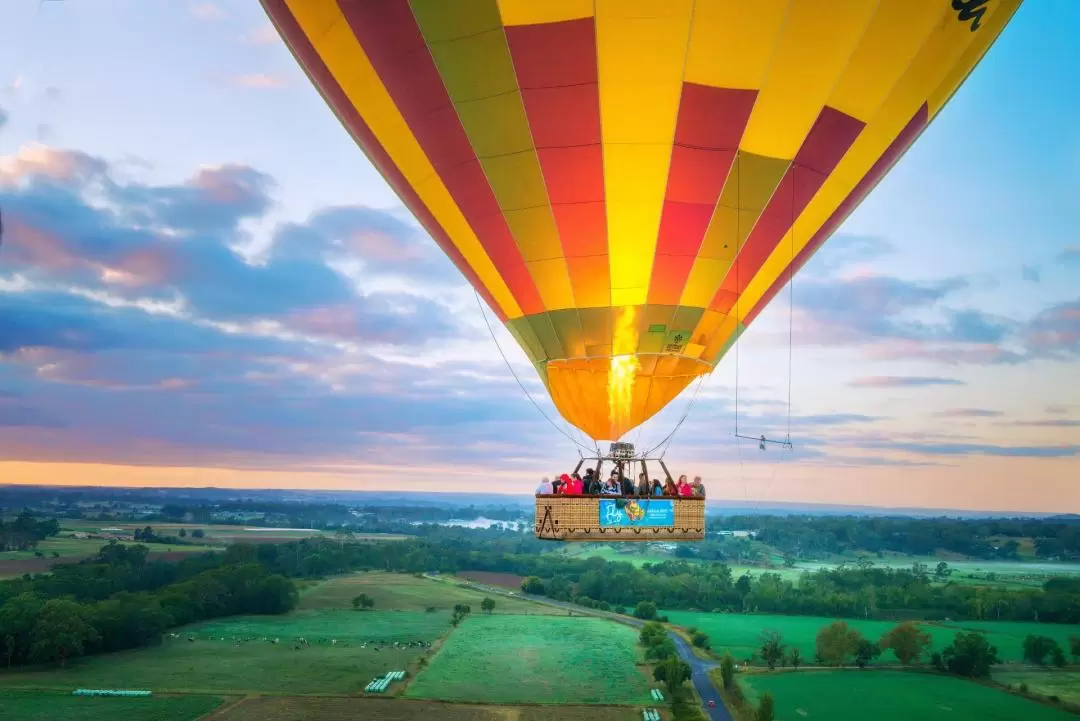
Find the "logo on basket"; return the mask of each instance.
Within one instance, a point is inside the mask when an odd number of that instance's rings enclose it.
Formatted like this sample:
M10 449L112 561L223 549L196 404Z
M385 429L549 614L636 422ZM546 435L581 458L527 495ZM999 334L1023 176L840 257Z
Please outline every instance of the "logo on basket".
M606 505L605 512L605 525L620 525L624 519L624 515L623 511L617 508L614 504Z
M641 521L645 516L645 510L635 501L630 501L627 505L625 509L626 514L631 521Z

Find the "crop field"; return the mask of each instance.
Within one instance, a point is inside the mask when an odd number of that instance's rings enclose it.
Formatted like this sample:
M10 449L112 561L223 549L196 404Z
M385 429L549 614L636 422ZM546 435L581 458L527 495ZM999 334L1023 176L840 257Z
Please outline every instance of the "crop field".
M446 704L437 702L364 698L283 698L264 697L247 699L216 716L215 721L296 721L300 719L318 719L322 721L352 721L356 719L377 719L381 721L549 721L553 719L560 721L640 721L641 713L639 709L589 706L560 706L557 710L542 706L522 706L504 707L489 705Z
M326 611L305 611L282 616L250 616L219 620L183 628L178 639L168 639L160 646L97 656L75 661L68 668L21 672L3 677L3 684L55 688L148 688L157 691L259 692L285 694L358 693L374 677L390 670L405 668L423 653L422 647L394 648L392 642L433 641L449 629L449 613ZM305 637L311 645L297 650L293 641L297 637ZM380 650L370 643L373 639L383 642ZM265 639L281 639L276 645Z
M449 580L443 581L403 574L375 572L355 574L326 581L305 592L300 603L301 609L340 609L351 608L351 599L364 593L373 599L376 611L384 609L424 612L429 608L450 612L455 604L463 603L470 605L472 612L478 615L481 611L480 604L485 596L482 592L460 587ZM552 607L523 600L509 599L500 595L492 595L496 605L494 614L549 615L566 612Z
M499 703L643 704L651 701L646 676L635 664L638 658L637 635L634 629L601 619L556 617L493 616L469 618L447 639L428 665L406 689L405 696L412 698Z
M120 719L127 721L192 721L208 713L221 704L222 699L211 696L157 696L141 698L101 698L75 697L68 693L58 693L11 690L0 690L0 718L22 721L113 721Z
M520 592L522 582L524 581L524 577L508 573L502 573L479 571L465 571L456 573L458 578L490 586L497 587L517 592Z
M1012 670L993 673L993 681L1018 687L1022 684L1026 684L1031 692L1046 696L1056 696L1065 701L1080 705L1080 671L1065 671L1055 669L1051 670Z
M754 674L741 677L740 683L753 703L766 690L774 695L777 721L830 721L842 719L846 721L1000 721L1067 721L1076 719L1069 713L988 687L953 677L884 670L880 671L809 671Z

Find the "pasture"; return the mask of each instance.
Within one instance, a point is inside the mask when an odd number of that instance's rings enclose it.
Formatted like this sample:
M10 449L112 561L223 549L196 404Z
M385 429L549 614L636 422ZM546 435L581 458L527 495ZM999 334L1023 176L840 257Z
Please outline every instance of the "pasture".
M989 642L997 647L999 658L1006 663L1023 663L1023 642L1027 635L1042 635L1055 639L1068 654L1069 637L1080 635L1080 628L1074 625L1026 622L992 621L966 621L936 622L929 626L937 639L938 629L946 630L950 633L949 642L954 634L961 631L978 631L986 634Z
M1068 721L1075 718L1071 714L979 684L953 677L897 671L808 671L752 674L740 676L740 682L749 700L754 703L765 690L773 694L776 706L775 717L781 721L817 720L872 721L1015 721Z
M222 703L222 699L211 696L156 696L141 698L97 698L75 697L69 693L11 690L0 690L0 718L22 721L113 721L120 719L127 721L192 721L210 712Z
M1030 692L1046 696L1056 696L1063 701L1080 705L1080 671L1068 671L1055 669L1037 670L1026 670L1017 670L997 671L993 672L993 680L998 683L1009 685L1018 688L1022 684L1026 684Z
M598 618L561 617L489 616L468 618L446 641L405 692L405 697L462 702L576 704L645 704L650 702L649 685L642 668L638 667L637 633L634 629Z
M457 603L469 604L474 615L481 612L480 605L486 594L462 587L449 580L440 580L403 574L374 572L355 574L328 580L305 591L300 603L300 609L351 609L351 600L362 593L368 595L375 602L374 611L389 609L408 611L425 612L429 608L450 612ZM489 594L496 604L493 614L549 615L567 612L546 605Z
M420 647L394 648L392 642L433 642L450 628L448 613L325 611L304 611L282 616L247 616L216 620L183 628L178 639L167 638L161 646L89 657L72 662L66 670L53 668L15 673L2 677L6 686L32 686L52 688L149 688L157 692L254 692L282 694L357 693L376 675L414 663L425 650ZM310 643L297 651L293 639L304 636ZM263 639L281 639L276 645Z
M356 719L376 719L382 721L548 721L555 719L562 721L640 721L641 713L639 709L589 706L560 706L556 712L549 706L523 706L503 707L491 705L467 705L397 699L393 700L369 698L302 698L264 697L247 699L217 715L214 721L296 721L300 719L318 719L322 721L352 721Z

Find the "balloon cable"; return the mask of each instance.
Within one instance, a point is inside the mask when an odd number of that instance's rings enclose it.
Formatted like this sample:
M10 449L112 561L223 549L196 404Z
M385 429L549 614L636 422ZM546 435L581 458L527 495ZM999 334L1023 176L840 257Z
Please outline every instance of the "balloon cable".
M483 307L483 303L478 292L474 288L474 295L488 331L509 371L528 399L550 425L558 432L577 446L587 452L593 453L593 449L583 445L555 423L535 400L525 386L511 365L499 343Z

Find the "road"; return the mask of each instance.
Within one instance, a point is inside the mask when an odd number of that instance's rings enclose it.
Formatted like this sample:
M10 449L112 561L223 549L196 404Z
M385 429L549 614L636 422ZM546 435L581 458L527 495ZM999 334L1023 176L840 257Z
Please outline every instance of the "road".
M710 721L734 721L713 685L708 672L719 664L702 659L695 655L691 646L681 636L669 630L668 635L675 645L681 659L691 666L692 671L691 682L702 701L702 711ZM586 608L567 602L558 601L542 596L520 593L513 593L514 597L561 608L581 614L602 617L637 628L645 625L643 620ZM509 597L511 592L485 585L483 589ZM710 700L715 701L715 708L707 707Z

